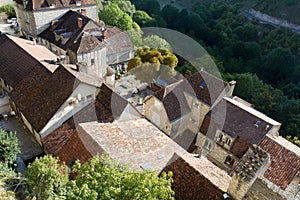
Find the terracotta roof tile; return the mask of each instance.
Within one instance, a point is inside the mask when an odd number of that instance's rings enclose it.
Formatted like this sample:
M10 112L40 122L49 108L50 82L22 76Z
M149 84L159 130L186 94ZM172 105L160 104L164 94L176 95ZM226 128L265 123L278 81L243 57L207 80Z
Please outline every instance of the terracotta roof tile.
M269 167L265 173L264 172L264 177L282 189L285 190L294 177L299 173L300 169L300 156L299 154L300 148L289 142L280 136L266 136L263 141L259 145L260 147L270 154L271 163Z
M220 169L205 158L195 158L189 154L185 154L181 156L174 154L174 155L164 170L165 172L172 171L173 173L173 179L172 188L175 192L175 198L184 200L185 199L197 199L201 200L212 199L221 199L223 193L227 191L228 186L231 179L229 175L224 171Z

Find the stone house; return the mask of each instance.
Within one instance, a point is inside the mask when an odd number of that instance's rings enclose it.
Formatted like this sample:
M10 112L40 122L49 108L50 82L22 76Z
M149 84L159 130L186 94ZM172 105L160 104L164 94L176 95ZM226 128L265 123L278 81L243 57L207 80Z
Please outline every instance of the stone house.
M75 129L70 120L43 140L47 152L59 157L61 161L66 162L71 169L75 160L79 160L83 163L93 156L106 153L111 157L116 160L127 165L131 169L156 171L158 175L163 171L167 172L172 170L174 181L172 187L175 192L175 199L221 199L223 194L226 192L230 184L231 178L227 173L214 165L205 158L196 158L191 155L147 120L142 118L137 119L115 120L111 123L104 123L95 121L79 123Z
M148 119L174 140L179 142L185 149L189 149L191 145L195 143L195 139L198 131L201 126L205 116L223 97L231 97L235 83L233 82L227 83L203 71L200 71L185 79L180 80L164 87L157 86L153 87L150 87L154 93L143 101L144 105L143 112L146 118Z
M267 135L258 145L270 155L270 164L268 168L263 175L258 178L248 192L245 197L247 199L252 199L253 193L258 198L263 200L272 199L300 199L300 190L299 186L300 180L300 148L288 141L284 138L280 136L271 136Z
M230 98L225 96L206 116L197 138L196 146L198 146L198 152L206 156L219 167L225 170L230 171L236 162L247 152L249 147L254 144L258 145L266 135L278 135L281 124L263 114L251 107L251 105L237 97Z
M21 33L29 39L33 39L37 37L37 35L47 28L52 21L55 20L64 14L69 10L77 11L87 16L92 19L97 21L98 17L97 4L95 0L68 0L70 1L64 0L14 0L14 5L16 12Z
M107 65L114 66L116 69L121 67L126 68L128 60L132 58L134 54L134 49L130 39L127 34L123 32L117 27L105 26L103 22L98 23L80 13L69 10L64 15L53 21L51 23L47 28L38 35L39 41L49 48L52 51L61 57L60 61L66 63L77 64L78 71L83 72L101 77L105 77L107 70Z
M72 70L69 66L61 65L56 65L48 62L47 60L55 59L57 56L44 47L36 44L30 41L11 36L1 35L0 40L1 63L0 74L1 80L3 84L2 87L3 91L9 93L10 100L12 109L17 113L27 127L35 136L41 145L41 138L48 134L54 128L63 123L66 117L72 113L76 113L83 106L96 97L95 94L101 84L99 80L89 75Z

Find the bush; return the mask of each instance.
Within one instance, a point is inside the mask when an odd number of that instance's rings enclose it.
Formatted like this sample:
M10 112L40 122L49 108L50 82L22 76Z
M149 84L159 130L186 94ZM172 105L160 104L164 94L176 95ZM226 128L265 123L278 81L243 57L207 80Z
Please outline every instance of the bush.
M0 9L0 13L2 12L6 12L4 13L9 17L15 17L16 15L14 7L11 5L3 5L5 6L1 6Z
M18 139L15 133L5 131L2 129L0 129L0 162L2 162L11 165L15 163L17 154L20 153L20 148Z

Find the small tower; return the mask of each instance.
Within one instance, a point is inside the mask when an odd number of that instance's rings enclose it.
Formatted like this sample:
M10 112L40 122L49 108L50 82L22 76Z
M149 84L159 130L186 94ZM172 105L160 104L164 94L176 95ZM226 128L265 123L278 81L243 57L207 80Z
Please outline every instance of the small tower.
M256 145L252 145L245 154L240 161L233 169L233 175L227 193L231 195L234 199L239 200L243 199L243 198L251 187L254 182L256 178L263 175L267 169L270 162L270 159L269 154L262 149Z

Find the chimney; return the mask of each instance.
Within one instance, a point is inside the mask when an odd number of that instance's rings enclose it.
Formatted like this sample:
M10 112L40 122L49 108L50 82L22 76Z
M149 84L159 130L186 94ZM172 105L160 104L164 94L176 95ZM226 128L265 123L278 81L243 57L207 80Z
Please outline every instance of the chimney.
M236 84L236 81L233 80L229 82L229 91L228 96L232 96L233 94L234 89Z
M105 39L107 38L107 34L106 33L107 29L103 27L102 27L101 31L102 35L102 38Z
M78 28L82 28L83 24L83 19L78 17L77 22L77 24Z

